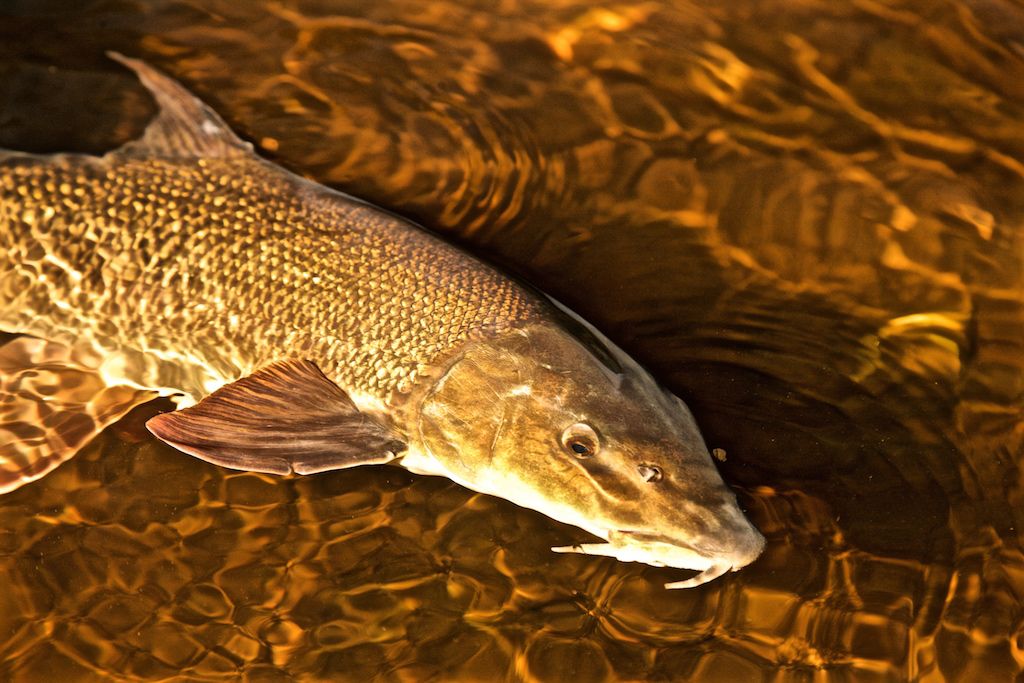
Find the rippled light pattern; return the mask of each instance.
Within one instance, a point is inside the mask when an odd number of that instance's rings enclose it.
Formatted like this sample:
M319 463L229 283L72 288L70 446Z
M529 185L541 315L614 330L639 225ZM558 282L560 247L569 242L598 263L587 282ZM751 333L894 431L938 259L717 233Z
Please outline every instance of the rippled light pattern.
M19 681L166 680L417 680L1012 681L1024 668L1024 526L1024 10L1010 0L736 0L724 3L450 2L95 0L78 3L14 0L0 7L0 146L38 151L105 151L138 133L153 108L132 78L102 57L107 48L146 58L208 101L265 155L324 182L421 221L524 276L577 309L640 357L693 407L711 446L729 453L720 466L769 544L755 565L692 591L661 589L685 573L547 550L583 540L579 531L443 481L380 466L295 480L219 470L153 442L141 425L159 406L136 409L54 474L0 499L0 679Z

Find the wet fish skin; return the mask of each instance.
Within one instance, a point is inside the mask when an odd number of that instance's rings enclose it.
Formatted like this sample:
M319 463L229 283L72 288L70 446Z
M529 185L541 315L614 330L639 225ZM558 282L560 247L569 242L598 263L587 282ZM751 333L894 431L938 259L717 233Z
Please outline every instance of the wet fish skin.
M763 551L765 540L747 520L713 464L692 415L680 399L660 388L649 375L613 343L592 331L610 359L588 353L576 337L558 326L529 323L498 339L469 344L419 404L417 433L421 440L406 458L406 467L416 470L418 453L425 450L444 471L427 473L442 474L474 490L508 499L588 531L607 542L552 549L557 551L612 556L624 561L700 570L702 575L669 587L693 587L750 563ZM581 455L566 447L566 435L585 432L596 448Z
M607 542L563 549L703 572L669 587L691 587L753 562L765 545L718 474L688 408L601 334L542 296L398 217L295 176L255 156L213 113L177 85L138 61L115 57L136 71L161 108L141 139L103 156L0 153L0 329L47 340L0 350L0 368L18 378L34 376L33 365L64 363L76 373L96 373L97 397L105 385L135 387L138 392L114 391L112 407L87 392L66 403L55 438L39 441L32 416L45 422L47 395L75 393L74 383L39 386L0 409L0 430L14 434L14 442L0 442L0 492L17 487L68 459L90 425L95 431L153 393L182 395L182 410L150 419L150 431L180 450L224 466L276 473L309 473L394 459L411 471L445 476L474 490L500 496L591 532Z
M190 159L8 155L0 164L0 328L50 339L73 340L88 336L110 354L141 352L167 360L154 367L126 358L124 378L143 386L171 386L200 399L215 387L283 357L310 357L343 386L389 404L411 389L423 368L435 363L473 335L498 334L522 322L545 317L545 306L528 292L462 252L388 214L290 174L258 158Z

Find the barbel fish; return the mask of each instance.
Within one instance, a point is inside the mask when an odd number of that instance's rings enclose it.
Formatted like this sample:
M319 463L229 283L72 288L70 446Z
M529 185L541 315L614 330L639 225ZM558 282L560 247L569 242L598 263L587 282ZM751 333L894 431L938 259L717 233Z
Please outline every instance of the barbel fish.
M340 193L301 178L257 156L215 113L172 80L140 61L110 54L136 74L159 106L142 137L101 156L0 152L0 330L19 335L0 348L0 492L10 491L49 472L132 407L161 395L173 397L179 409L149 419L151 433L180 451L225 467L268 473L306 475L361 465L393 462L415 473L442 476L585 530L603 541L557 549L700 572L667 588L694 587L752 562L765 545L715 468L688 408L599 332L555 303L407 221Z

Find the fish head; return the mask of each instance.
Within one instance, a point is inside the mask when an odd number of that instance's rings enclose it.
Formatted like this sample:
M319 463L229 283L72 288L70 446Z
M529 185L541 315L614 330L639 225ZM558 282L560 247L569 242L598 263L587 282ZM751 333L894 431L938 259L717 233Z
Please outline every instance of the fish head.
M691 413L680 399L658 386L646 371L590 327L570 331L551 324L535 324L490 340L472 343L437 381L421 404L419 414L419 444L451 479L473 490L497 496L583 529L605 540L552 550L611 556L621 560L700 571L700 575L665 586L671 588L693 587L751 563L763 549L764 539L746 518L713 463Z

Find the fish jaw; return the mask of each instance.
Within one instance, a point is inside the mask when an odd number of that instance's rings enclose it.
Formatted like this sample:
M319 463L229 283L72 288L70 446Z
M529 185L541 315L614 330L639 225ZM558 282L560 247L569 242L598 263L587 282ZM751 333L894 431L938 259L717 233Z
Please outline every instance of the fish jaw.
M553 552L570 553L613 557L622 562L637 562L660 567L668 567L698 571L697 575L684 580L664 584L665 589L680 589L697 587L713 580L731 571L736 571L748 565L760 555L765 543L763 536L750 526L727 547L701 548L669 539L655 538L648 534L626 531L613 531L597 534L607 539L607 543L590 543L550 548Z

